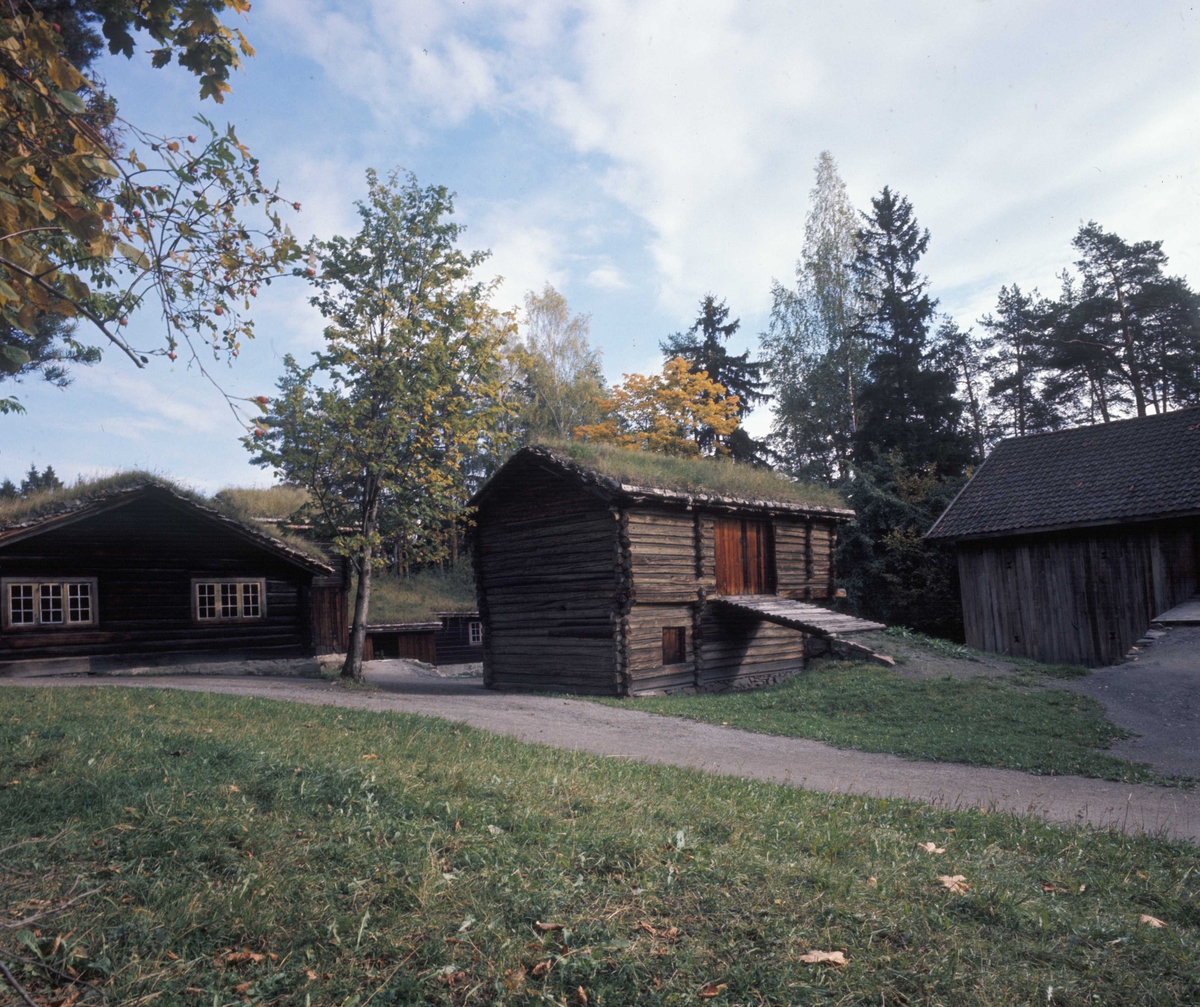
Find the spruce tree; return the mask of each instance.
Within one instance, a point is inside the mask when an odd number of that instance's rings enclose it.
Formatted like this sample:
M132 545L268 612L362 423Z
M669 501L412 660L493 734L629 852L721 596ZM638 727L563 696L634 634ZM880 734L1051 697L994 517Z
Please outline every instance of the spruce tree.
M740 328L740 319L729 320L729 307L710 293L701 298L699 313L693 325L685 332L674 333L659 345L667 359L681 357L687 361L692 373L706 372L711 380L725 387L726 394L738 396L737 414L740 421L754 404L767 398L761 362L751 360L749 350L737 355L730 353L724 344ZM723 440L735 460L753 462L759 461L764 446L754 440L740 427ZM712 427L704 427L699 434L700 450L707 455L715 449L718 436Z
M928 280L916 270L918 261L928 248L929 232L920 228L909 201L884 187L858 233L859 250L855 265L863 306L856 328L872 352L867 382L859 398L859 422L854 441L854 461L861 466L898 454L913 471L932 464L942 476L960 475L972 456L970 439L960 427L963 406L956 396L955 375L940 364L928 343L936 302L927 293Z

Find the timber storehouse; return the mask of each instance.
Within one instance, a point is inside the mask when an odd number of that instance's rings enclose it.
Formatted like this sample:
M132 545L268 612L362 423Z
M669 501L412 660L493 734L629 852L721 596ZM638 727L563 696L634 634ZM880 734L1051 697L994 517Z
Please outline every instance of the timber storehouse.
M927 538L956 542L967 644L979 649L1045 661L1097 666L1119 663L1148 627L1200 590L1200 407L1169 413L1001 441L927 534Z
M560 691L604 695L635 695L671 691L714 691L771 684L804 668L807 650L824 651L831 636L879 627L811 604L832 599L836 593L834 557L839 524L854 518L851 510L780 501L735 498L690 490L630 485L553 449L534 446L517 452L475 496L476 524L473 542L485 681L492 688Z

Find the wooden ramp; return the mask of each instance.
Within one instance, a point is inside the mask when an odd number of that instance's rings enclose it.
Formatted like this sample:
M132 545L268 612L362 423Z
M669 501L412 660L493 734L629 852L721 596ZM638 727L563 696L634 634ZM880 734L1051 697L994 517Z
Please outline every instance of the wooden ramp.
M1200 595L1195 595L1189 600L1155 617L1153 622L1166 625L1177 624L1200 624Z
M884 629L885 625L831 611L816 605L800 602L774 595L722 595L709 598L711 602L754 614L768 621L814 635L834 638L853 633Z

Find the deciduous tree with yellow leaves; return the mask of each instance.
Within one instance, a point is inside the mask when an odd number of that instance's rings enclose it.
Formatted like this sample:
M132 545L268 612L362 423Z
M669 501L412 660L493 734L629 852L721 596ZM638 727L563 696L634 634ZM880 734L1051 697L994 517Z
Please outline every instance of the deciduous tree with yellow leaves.
M716 434L713 451L724 452L721 439L737 429L739 398L735 395L727 395L725 386L711 380L706 372L693 373L687 361L679 356L666 361L662 375L625 374L623 385L614 386L611 396L601 402L601 408L610 417L599 423L576 427L575 437L677 456L695 456L701 453L701 431L710 430Z

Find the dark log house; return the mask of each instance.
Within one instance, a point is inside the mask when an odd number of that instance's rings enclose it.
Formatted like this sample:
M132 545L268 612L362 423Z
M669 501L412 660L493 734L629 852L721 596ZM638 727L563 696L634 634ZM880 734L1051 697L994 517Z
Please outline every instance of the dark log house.
M1156 617L1196 594L1200 579L1200 407L1164 414L1001 441L928 533L927 538L956 542L967 643L978 649L1054 662L1099 666L1120 662Z
M779 500L746 498L670 484L670 474L648 487L605 472L603 461L626 453L574 445L576 459L557 449L530 447L515 454L475 496L476 522L473 544L485 680L488 687L614 695L743 688L775 682L802 669L811 639L878 627L810 603L831 600L836 594L834 555L839 525L853 517L853 511L786 499L790 484L779 483Z
M163 481L133 473L31 500L5 504L0 513L0 672L56 666L83 670L199 659L288 658L345 650L346 621L342 579L318 552L222 510Z

